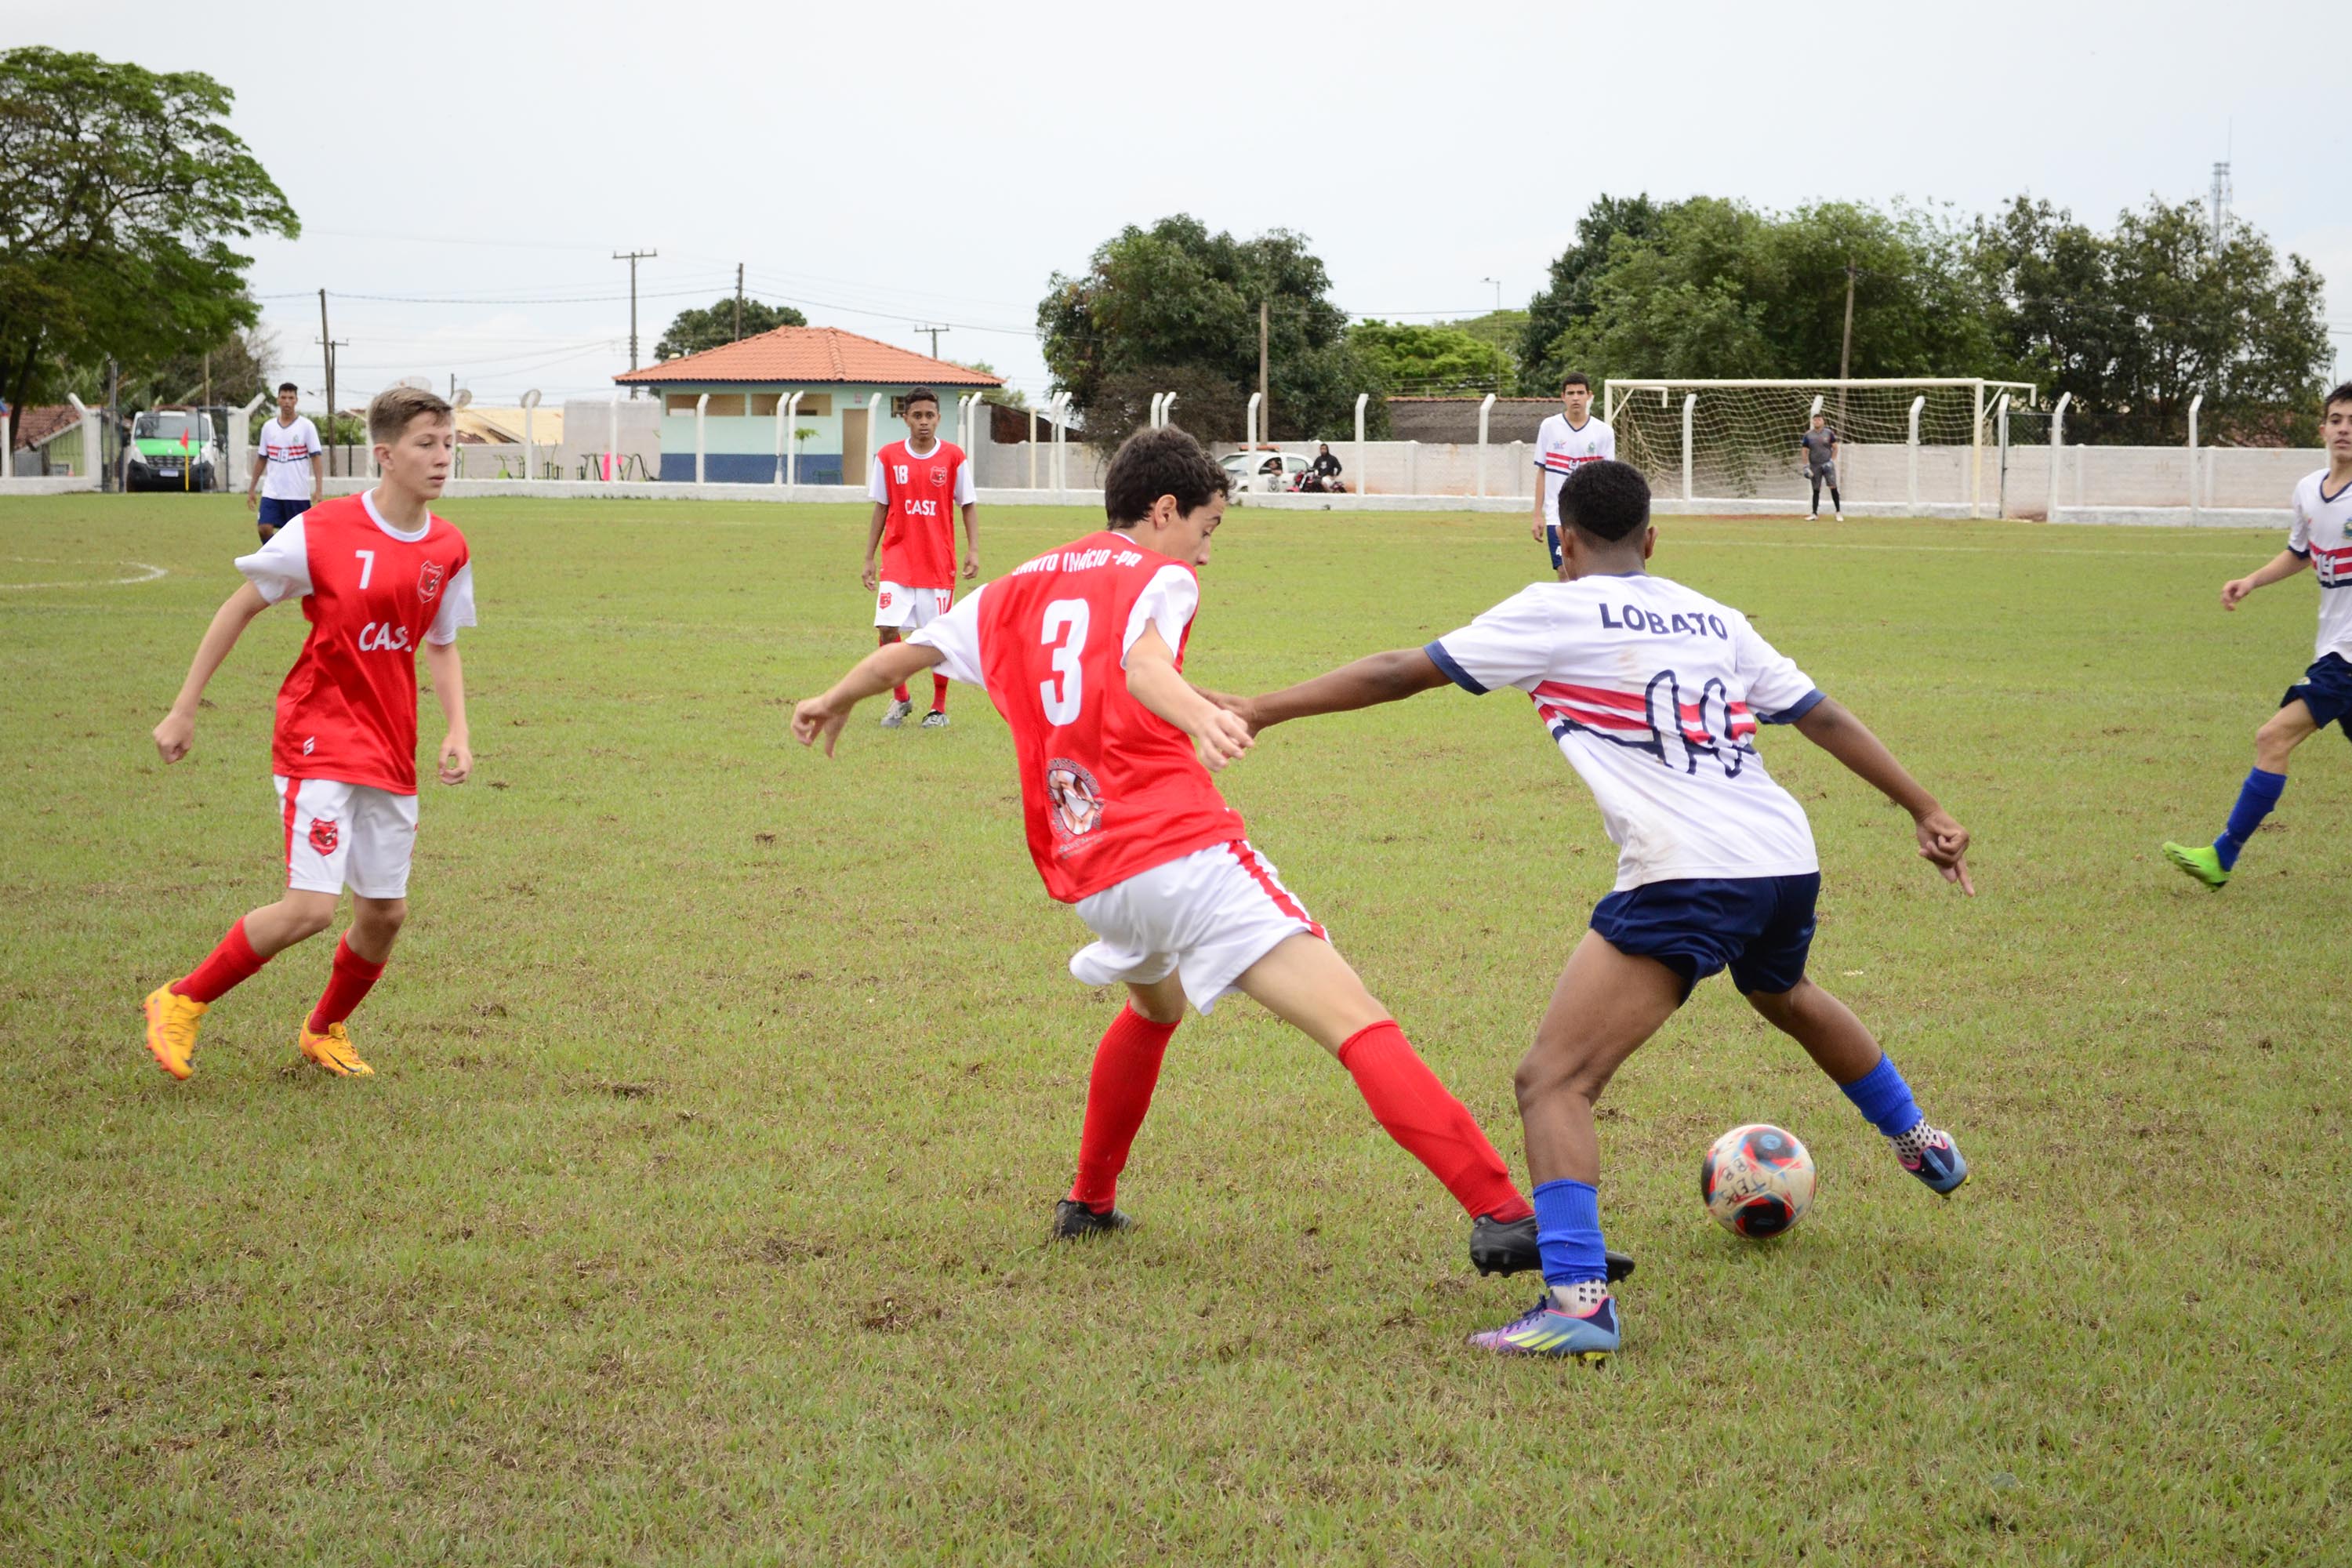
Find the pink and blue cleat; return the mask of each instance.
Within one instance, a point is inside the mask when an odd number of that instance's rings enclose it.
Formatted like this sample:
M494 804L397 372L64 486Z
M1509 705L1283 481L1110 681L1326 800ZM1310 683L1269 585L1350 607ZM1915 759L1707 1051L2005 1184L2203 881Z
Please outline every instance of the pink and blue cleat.
M1571 1357L1593 1365L1602 1364L1620 1344L1620 1328L1612 1299L1607 1298L1581 1316L1560 1308L1549 1290L1524 1314L1504 1326L1469 1335L1467 1344L1500 1354Z

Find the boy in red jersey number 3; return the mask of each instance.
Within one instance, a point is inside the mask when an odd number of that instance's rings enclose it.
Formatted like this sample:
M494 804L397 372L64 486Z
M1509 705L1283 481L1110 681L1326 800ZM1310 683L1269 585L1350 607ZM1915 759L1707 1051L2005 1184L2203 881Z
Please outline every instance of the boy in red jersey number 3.
M272 758L289 879L285 897L240 919L199 967L145 998L146 1044L161 1068L177 1079L190 1077L198 1024L209 1005L282 951L330 927L343 887L354 893L354 920L334 953L331 981L298 1037L303 1058L341 1077L372 1074L349 1040L345 1022L383 972L402 923L415 825L416 653L421 645L447 726L438 773L444 784L463 784L472 768L457 634L476 621L467 544L457 530L427 509L448 478L454 431L449 404L428 392L396 386L373 400L367 426L383 478L374 490L315 505L236 563L247 581L215 614L177 699L152 735L166 764L189 753L201 693L248 624L273 603L298 597L311 630L278 695Z
M1140 431L1121 447L1105 478L1108 528L1043 554L980 589L904 643L871 654L824 695L797 704L792 726L800 742L832 748L855 704L928 668L985 689L1014 736L1029 849L1051 896L1073 906L1098 939L1072 957L1071 973L1087 985L1125 983L1130 1000L1102 1038L1094 1059L1076 1182L1055 1213L1055 1236L1071 1239L1129 1226L1114 1204L1117 1181L1149 1108L1166 1047L1189 1003L1204 1012L1235 990L1254 998L1339 1058L1383 1128L1434 1173L1473 1218L1472 1258L1485 1273L1535 1266L1533 1213L1492 1145L1255 848L1208 776L1249 748L1246 726L1186 682L1180 669L1212 538L1224 512L1226 478L1192 437L1174 427Z
M940 413L937 394L924 386L909 391L902 406L910 437L880 448L871 464L868 490L874 505L863 574L866 588L877 592L876 626L885 647L947 613L952 598L956 564L951 511L960 507L967 541L962 576L969 581L978 576L975 484L966 453L936 437ZM933 701L921 727L945 728L948 678L933 674ZM912 712L910 695L903 680L894 687L894 703L881 721L883 728L898 728ZM877 543L882 553L878 571L875 558Z

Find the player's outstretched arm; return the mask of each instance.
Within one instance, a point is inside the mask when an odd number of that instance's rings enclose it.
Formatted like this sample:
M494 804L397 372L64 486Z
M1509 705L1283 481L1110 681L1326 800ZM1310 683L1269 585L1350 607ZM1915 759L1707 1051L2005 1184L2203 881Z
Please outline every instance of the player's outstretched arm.
M446 785L462 784L473 769L461 660L455 642L440 643L426 639L424 650L436 700L446 719L446 731L439 754L439 780Z
M1423 648L1404 648L1369 656L1328 673L1275 692L1245 700L1238 710L1255 731L1290 720L1355 710L1402 700L1451 683Z
M1176 668L1175 656L1156 627L1149 625L1127 653L1127 689L1144 707L1198 742L1204 763L1214 772L1239 757L1252 743L1250 727L1242 718L1193 688Z
M1965 859L1970 836L1904 767L1878 738L1861 721L1836 701L1824 698L1794 721L1796 730L1914 816L1920 856L1937 866L1947 881L1957 884L1969 897L1975 892Z
M2309 567L2310 560L2289 550L2283 550L2273 560L2245 577L2226 582L2221 591L2221 604L2225 611L2234 611L2240 602L2255 590L2286 579Z
M823 741L825 755L832 756L837 736L857 702L890 689L944 661L943 651L929 645L902 641L890 644L866 657L824 694L796 703L791 725L793 737L805 746Z
M184 684L170 710L152 733L163 761L168 764L182 759L191 750L195 717L204 690L250 621L268 607L268 601L248 582L233 593L216 612L201 640Z

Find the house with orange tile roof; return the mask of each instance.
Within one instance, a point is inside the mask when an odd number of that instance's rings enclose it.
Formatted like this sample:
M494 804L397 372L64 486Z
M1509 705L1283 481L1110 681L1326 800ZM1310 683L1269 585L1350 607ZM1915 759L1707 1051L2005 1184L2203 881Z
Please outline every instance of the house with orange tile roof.
M942 437L953 439L959 399L1002 386L1002 379L837 328L788 326L615 376L617 385L649 389L660 404L660 478L667 482L694 481L698 406L700 415L704 480L714 483L775 483L781 414L790 408L795 483L863 485L871 453L905 435L904 395L918 384L933 388L941 397Z

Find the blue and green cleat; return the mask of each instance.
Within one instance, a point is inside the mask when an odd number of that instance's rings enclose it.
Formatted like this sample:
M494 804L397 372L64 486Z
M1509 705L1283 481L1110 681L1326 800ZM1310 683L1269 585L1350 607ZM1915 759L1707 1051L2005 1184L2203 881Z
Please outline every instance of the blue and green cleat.
M2221 867L2217 850L2210 845L2190 847L2168 841L2161 847L2165 858L2177 868L2210 889L2219 889L2231 879L2231 870Z
M1561 1309L1549 1289L1534 1306L1507 1325L1469 1335L1466 1342L1471 1346L1507 1355L1542 1355L1574 1358L1593 1365L1601 1364L1618 1349L1621 1332L1612 1298L1605 1298L1589 1312L1580 1316Z

